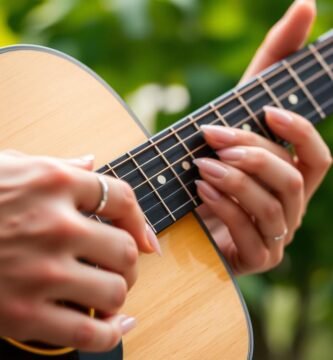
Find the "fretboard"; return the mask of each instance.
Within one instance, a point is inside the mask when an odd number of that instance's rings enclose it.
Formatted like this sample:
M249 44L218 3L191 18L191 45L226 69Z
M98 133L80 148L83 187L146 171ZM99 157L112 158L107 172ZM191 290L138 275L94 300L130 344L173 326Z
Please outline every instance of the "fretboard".
M314 124L333 113L333 29L314 43L272 66L245 84L237 87L206 105L149 139L141 145L99 169L99 173L107 174L127 181L133 188L148 223L156 233L161 231L198 206L201 202L196 193L195 180L199 178L198 171L192 163L193 159L204 156L216 157L215 152L204 142L200 126L206 124L234 127L254 132L281 144L286 145L283 140L276 137L267 126L264 120L263 106L270 105L291 110L300 114Z

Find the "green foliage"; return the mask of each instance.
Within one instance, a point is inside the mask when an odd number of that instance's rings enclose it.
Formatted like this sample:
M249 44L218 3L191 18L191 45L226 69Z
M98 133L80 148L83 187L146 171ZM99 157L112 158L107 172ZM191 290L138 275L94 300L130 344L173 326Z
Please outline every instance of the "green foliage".
M177 113L169 114L162 111L156 115L155 130L163 128L183 115L224 92L236 84L270 26L279 19L291 1L243 0L99 0L92 1L76 0L0 0L0 45L10 45L16 43L33 43L52 47L73 55L96 71L124 97L128 98L144 85L154 83L166 87L172 84L180 84L189 90L190 104ZM333 176L331 172L311 203L303 226L299 231L293 244L289 247L284 261L279 268L264 275L245 277L239 280L251 312L256 336L255 360L282 359L328 360L332 354L333 324L333 251L331 214L333 194ZM318 0L318 20L312 34L313 39L333 26L333 0ZM328 120L320 126L320 130L327 143L333 149L333 121Z

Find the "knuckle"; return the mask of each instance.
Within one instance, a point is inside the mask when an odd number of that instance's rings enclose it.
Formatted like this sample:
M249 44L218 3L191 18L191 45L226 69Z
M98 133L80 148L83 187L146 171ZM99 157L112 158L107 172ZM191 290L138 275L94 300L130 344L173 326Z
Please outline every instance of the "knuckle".
M245 144L248 145L253 145L257 143L257 138L255 134L253 132L249 131L245 131L241 133Z
M269 221L273 221L281 217L283 213L283 209L281 203L277 200L272 200L266 203L263 207L263 213L265 218Z
M127 207L133 207L136 203L136 198L134 192L131 187L128 183L122 180L119 180L121 186L123 191L124 196L125 204Z
M42 285L48 286L56 284L63 284L68 283L72 280L69 274L60 264L53 260L43 260L38 265L37 281Z
M122 276L119 275L114 278L111 295L110 298L110 304L112 309L117 309L121 307L124 303L126 298L128 287L127 289L127 284L125 280Z
M51 225L51 230L54 235L56 235L57 241L60 244L66 244L69 240L78 236L82 236L86 235L87 230L83 223L78 221L74 218L73 214L63 213L57 213L54 217L53 221Z
M256 169L256 171L260 171L264 169L267 163L267 158L264 151L258 150L256 150L254 156L249 156L248 159L252 169Z
M128 233L125 243L124 262L126 264L130 266L134 266L137 263L139 255L138 249L134 239Z
M236 194L240 194L247 190L248 186L248 178L246 174L242 172L237 172L237 173L232 180L231 184L230 184Z
M332 165L332 156L329 150L327 148L327 151L325 151L325 155L321 158L318 165L320 169L322 169L325 173Z
M295 193L295 192L298 193L303 190L304 186L304 180L302 176L299 172L295 172L288 180L288 182L287 184L290 191L290 192Z
M113 326L111 326L110 333L110 335L108 343L106 344L106 348L101 350L110 350L116 347L120 341L121 339L121 335L122 335L119 327Z
M276 267L280 265L283 259L284 255L283 251L282 249L272 254L270 262L271 268L274 267Z
M27 321L31 318L33 310L31 305L26 302L27 301L21 300L15 300L17 301L12 301L8 306L6 310L7 314L12 320L12 321L19 322L23 322L23 323Z
M91 321L87 321L79 325L74 335L74 337L73 342L75 347L79 349L92 349L93 345L96 335L96 329L94 325Z
M267 250L265 249L261 249L261 251L258 251L256 256L254 260L254 265L257 269L261 269L265 268L267 263L268 263L269 258L269 254Z
M43 158L38 160L39 167L42 174L42 180L45 184L53 186L56 185L57 187L62 186L67 186L71 184L73 179L72 173L65 165L60 162L47 158Z
M308 121L305 121L299 129L299 136L300 142L305 143L306 143L310 140L313 135L314 129L313 125Z

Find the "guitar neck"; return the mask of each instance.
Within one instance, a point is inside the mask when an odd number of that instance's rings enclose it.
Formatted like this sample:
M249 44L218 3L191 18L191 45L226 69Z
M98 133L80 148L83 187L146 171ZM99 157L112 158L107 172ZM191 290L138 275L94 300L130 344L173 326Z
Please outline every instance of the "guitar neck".
M127 181L133 188L147 221L157 234L191 211L201 203L196 193L195 180L199 178L198 171L192 163L193 159L204 156L215 157L215 153L205 142L201 133L200 126L205 124L227 126L252 131L280 144L285 145L282 139L277 138L267 126L264 120L263 106L270 105L290 110L298 113L314 124L324 119L333 112L333 29L317 41L267 69L243 85L237 87L194 112L163 131L155 135L139 146L99 169L99 173L107 174Z

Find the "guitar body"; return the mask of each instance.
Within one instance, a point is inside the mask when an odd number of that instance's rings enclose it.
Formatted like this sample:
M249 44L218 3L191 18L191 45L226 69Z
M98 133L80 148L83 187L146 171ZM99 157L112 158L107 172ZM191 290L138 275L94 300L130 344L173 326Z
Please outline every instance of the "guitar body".
M189 214L158 235L164 257L141 255L139 279L129 295L123 312L138 318L138 327L123 338L124 360L198 359L213 360L220 359L233 360L250 358L252 353L252 334L247 311L240 294L218 250L194 214ZM96 156L96 169L143 142L147 138L147 134L116 94L99 78L82 64L67 56L49 49L29 46L19 46L2 49L0 53L0 150L10 148L31 154L44 154L60 157L72 157L93 152ZM18 354L27 354L18 349ZM35 355L37 360L42 357Z

